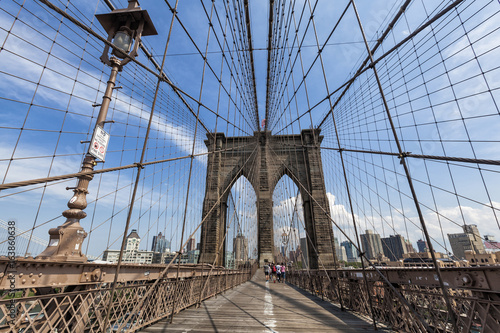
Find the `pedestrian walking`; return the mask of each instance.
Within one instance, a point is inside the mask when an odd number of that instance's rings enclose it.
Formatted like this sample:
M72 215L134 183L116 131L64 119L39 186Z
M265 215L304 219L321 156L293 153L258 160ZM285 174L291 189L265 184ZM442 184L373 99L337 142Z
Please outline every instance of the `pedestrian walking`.
M286 274L286 266L283 262L281 265L281 278L283 283L285 282Z
M276 272L277 282L279 283L281 279L281 265L278 263L276 266Z
M273 283L276 283L276 265L275 267L274 263L272 263L272 277Z
M266 263L264 266L264 270L266 282L270 281L269 280L270 266Z

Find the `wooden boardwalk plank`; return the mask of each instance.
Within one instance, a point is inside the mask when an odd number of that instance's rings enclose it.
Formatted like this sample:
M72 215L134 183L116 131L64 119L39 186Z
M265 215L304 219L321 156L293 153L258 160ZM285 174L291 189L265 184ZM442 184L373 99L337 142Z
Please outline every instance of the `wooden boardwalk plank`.
M225 293L202 303L200 307L185 310L176 315L171 325L166 319L141 331L155 333L168 332L286 332L375 332L371 323L349 312L341 312L340 308L287 284L279 283L265 282L263 273L260 269L252 280Z

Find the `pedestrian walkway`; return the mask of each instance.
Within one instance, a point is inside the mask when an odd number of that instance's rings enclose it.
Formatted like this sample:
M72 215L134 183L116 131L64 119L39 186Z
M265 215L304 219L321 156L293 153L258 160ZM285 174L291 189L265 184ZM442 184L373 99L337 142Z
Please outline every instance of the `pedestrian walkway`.
M339 307L294 287L283 283L266 282L263 271L259 270L252 280L241 285L223 294L202 303L199 308L193 308L182 311L174 317L173 324L168 324L169 320L164 320L142 331L154 333L165 332L303 332L374 332L373 327L369 321L364 320L350 312L342 312Z

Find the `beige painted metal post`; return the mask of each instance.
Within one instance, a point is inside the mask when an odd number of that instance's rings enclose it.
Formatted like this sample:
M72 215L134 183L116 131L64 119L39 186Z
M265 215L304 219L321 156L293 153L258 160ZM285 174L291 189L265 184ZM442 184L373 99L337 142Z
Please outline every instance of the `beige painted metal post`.
M78 184L73 190L74 194L67 204L69 209L65 210L62 215L67 218L66 222L62 225L49 230L50 240L48 246L36 259L48 259L56 261L86 262L87 258L82 252L82 244L87 234L84 230L79 221L88 215L83 211L87 206L86 196L88 193L89 182L94 178L92 172L96 164L96 158L88 153L87 153L82 163L81 172L85 174L78 177ZM118 73L121 67L121 62L117 58L111 57L112 68L95 126L94 131L99 127L102 128L106 121L107 114Z

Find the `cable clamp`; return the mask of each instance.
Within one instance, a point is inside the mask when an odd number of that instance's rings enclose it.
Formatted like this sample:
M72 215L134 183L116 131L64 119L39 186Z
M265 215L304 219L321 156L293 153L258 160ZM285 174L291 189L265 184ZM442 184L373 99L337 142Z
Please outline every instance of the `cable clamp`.
M407 157L412 153L410 152L403 152L399 154L398 157L401 161L400 160L400 164L403 164L403 159Z
M144 169L145 168L144 164L140 163L135 163L138 168Z
M361 252L358 254L359 255L357 256L361 258L365 256L365 252Z

